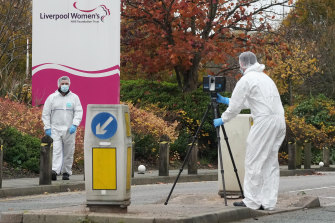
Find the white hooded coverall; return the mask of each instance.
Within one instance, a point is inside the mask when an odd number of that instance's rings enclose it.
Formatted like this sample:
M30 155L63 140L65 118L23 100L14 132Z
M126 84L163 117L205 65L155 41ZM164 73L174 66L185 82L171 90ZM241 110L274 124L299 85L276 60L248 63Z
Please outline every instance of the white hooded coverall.
M82 106L78 96L70 91L69 93L64 96L57 90L47 98L43 107L42 120L44 124L44 129L51 129L51 136L53 140L53 153L52 170L56 172L57 174L64 173L72 174L72 170L73 158L75 147L75 133L71 134L69 133L69 129L72 124L78 126L82 120L83 112Z
M240 113L241 109L250 108L254 123L251 128L247 140L245 163L244 192L245 197L243 200L246 206L253 209L259 209L262 205L265 210L274 210L277 200L280 173L278 159L278 151L285 137L286 129L284 111L278 90L275 84L270 77L263 73L265 66L257 62L245 70L244 76L239 80L233 92L229 102L229 106L226 111L222 114L222 119L224 124Z

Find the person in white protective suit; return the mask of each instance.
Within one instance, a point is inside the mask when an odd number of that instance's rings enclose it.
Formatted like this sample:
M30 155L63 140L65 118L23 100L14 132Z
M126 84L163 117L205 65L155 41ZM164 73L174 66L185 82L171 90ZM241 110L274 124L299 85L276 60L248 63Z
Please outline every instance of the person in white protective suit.
M66 75L58 79L58 89L47 98L43 107L42 118L44 125L45 134L51 136L53 140L52 176L52 180L57 180L57 175L62 174L62 180L69 180L69 176L72 174L73 154L74 156L76 130L82 120L83 110L78 96L69 90L70 84L70 79Z
M286 131L284 112L279 93L277 87L270 77L263 72L266 66L258 63L255 54L251 52L244 52L239 57L240 68L243 75L234 88L231 98L222 97L218 93L217 102L221 103L228 104L226 111L222 114L221 118L214 119L214 125L217 127L227 122L240 113L241 109L249 108L254 122L250 130L247 140L245 160L244 194L245 198L240 202L234 202L234 206L239 206L248 207L252 209L257 209L274 210L277 201L280 173L278 159L278 151L284 139Z

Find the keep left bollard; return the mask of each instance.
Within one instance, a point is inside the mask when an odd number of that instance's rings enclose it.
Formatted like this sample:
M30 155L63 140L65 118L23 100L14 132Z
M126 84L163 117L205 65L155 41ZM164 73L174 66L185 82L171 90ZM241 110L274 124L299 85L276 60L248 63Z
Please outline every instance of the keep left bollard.
M44 136L41 140L40 160L40 170L39 181L39 185L51 185L51 179L52 159L52 145L53 139L49 136Z

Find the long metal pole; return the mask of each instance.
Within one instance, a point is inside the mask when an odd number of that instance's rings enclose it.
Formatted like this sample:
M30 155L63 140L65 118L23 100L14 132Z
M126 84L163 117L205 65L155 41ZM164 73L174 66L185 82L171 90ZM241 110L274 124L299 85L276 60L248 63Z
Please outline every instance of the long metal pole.
M220 140L220 127L216 127L216 132L217 138L218 148L220 163L220 172L222 177L223 193L225 202L225 206L227 206L227 201L225 185L224 175L224 171L222 157L222 152ZM216 101L216 97L212 97L212 102L213 106L214 114L215 119L219 118L218 111L218 105Z
M26 79L30 78L29 77L29 38L27 38L26 54Z

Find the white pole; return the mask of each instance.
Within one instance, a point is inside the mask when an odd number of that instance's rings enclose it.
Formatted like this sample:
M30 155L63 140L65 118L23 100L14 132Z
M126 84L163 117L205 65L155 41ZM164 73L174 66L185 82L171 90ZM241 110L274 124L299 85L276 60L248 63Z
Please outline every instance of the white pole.
M27 38L27 43L26 58L26 79L28 79L29 75L29 38Z

